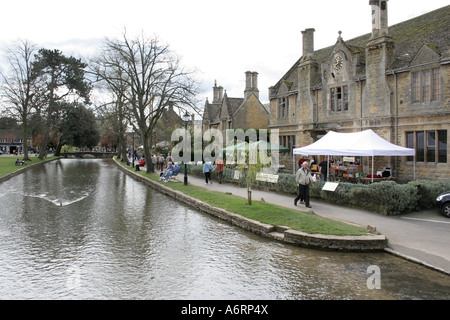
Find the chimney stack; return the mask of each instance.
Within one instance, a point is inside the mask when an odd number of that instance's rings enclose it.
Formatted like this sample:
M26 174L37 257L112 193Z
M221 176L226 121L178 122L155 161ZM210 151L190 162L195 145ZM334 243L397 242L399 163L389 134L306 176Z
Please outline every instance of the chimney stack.
M253 72L252 75L252 91L259 100L259 92L257 82L258 73L257 72Z
M218 89L219 93L218 92L219 96L219 100L220 102L223 98L223 88L221 85Z
M375 38L389 35L388 24L388 15L387 0L370 0L368 5L371 5L372 13L372 34L371 38Z
M223 87L217 87L217 82L216 80L213 89L213 102L211 103L217 103L221 101L223 97Z
M249 71L248 71L245 73L246 77L246 82L245 91L251 90L251 84L252 80L251 77L252 73Z
M315 29L311 28L310 28L303 31L302 30L303 40L303 51L302 60L308 60L313 59L314 53L314 35Z
M259 73L255 72L248 71L244 74L246 74L246 87L244 93L244 99L246 100L251 96L249 95L254 94L259 100L259 92L257 84L257 80L258 74Z

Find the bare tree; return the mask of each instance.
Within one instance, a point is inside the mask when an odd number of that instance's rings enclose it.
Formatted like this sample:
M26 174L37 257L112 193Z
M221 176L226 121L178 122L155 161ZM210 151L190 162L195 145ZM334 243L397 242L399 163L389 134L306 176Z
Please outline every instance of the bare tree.
M197 82L192 78L193 72L184 70L180 64L180 58L174 56L167 45L161 45L156 38L150 39L142 35L130 41L124 32L122 40L105 40L105 57L115 57L115 59L104 59L104 67L115 71L108 72L109 81L125 80L127 89L125 93L126 106L130 112L130 124L140 135L141 139L144 143L144 154L147 161L147 172L154 171L150 160L150 150L152 143L151 139L152 133L166 106L171 103L180 109L195 109L196 102L195 98L198 91Z
M128 118L126 113L128 108L125 108L126 100L126 94L129 88L128 82L126 79L126 74L123 73L124 66L117 67L124 63L117 54L111 50L104 50L95 58L90 61L90 73L93 73L97 78L96 86L101 92L106 91L106 96L111 99L98 107L97 110L102 116L104 124L108 123L115 136L118 147L118 154L121 155L122 159L126 159L126 138L125 136Z
M7 51L7 60L9 64L9 73L5 74L1 73L1 77L3 81L3 85L1 88L1 94L8 104L7 112L16 117L22 122L23 130L23 146L24 160L30 160L28 154L28 120L33 108L38 109L43 102L42 88L39 87L38 80L34 74L32 66L36 49L34 45L27 41L21 41L19 45Z

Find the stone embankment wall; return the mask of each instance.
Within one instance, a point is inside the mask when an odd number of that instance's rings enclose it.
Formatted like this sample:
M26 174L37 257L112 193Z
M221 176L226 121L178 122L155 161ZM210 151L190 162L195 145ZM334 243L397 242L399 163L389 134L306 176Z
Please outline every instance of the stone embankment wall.
M381 251L385 249L387 245L387 238L383 235L351 236L339 236L316 234L308 234L300 231L289 229L289 227L276 226L259 222L208 204L165 186L159 183L146 178L122 166L115 161L119 168L137 180L142 182L165 194L178 200L194 208L212 215L248 231L264 237L290 244L305 247L330 250L364 252L371 251Z

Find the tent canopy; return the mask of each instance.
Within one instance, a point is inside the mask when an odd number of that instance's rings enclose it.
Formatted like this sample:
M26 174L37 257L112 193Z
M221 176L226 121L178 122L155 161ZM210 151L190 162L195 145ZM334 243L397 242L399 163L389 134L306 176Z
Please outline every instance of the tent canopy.
M314 143L304 147L293 149L293 154L316 155L356 156L415 156L415 149L407 148L395 145L383 139L370 129L352 133L340 133L331 131Z
M288 152L291 150L290 149L280 145L276 144L272 144L268 142L261 140L258 141L249 143L245 142L242 142L235 145L229 146L225 148L221 151L226 152L237 150L241 150L245 151L246 149L255 148L259 150L273 151L284 152Z

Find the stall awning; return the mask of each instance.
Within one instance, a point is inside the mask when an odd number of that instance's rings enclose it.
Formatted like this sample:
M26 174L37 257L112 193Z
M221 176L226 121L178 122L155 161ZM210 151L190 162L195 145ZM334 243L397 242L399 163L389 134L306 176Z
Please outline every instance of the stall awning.
M340 133L331 131L316 142L310 145L303 147L294 149L293 154L316 155L356 156L415 156L415 149L407 148L395 145L385 140L369 129L368 130L351 133Z
M407 148L395 145L383 139L370 129L367 130L351 133L340 133L331 131L313 144L303 147L294 149L292 154L338 156L372 156L372 178L373 176L373 156L415 156L415 149ZM415 160L414 162L414 180L415 178Z

